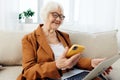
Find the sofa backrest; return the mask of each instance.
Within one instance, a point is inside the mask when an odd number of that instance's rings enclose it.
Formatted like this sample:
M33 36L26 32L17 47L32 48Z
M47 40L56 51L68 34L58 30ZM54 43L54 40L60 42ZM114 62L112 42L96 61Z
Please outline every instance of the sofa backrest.
M71 40L73 44L76 43L76 44L80 44L85 46L85 48L83 56L92 57L90 58L103 57L110 57L114 55L118 52L117 40L116 33L117 35L117 31L111 31L98 33L90 34L92 33L77 32L65 30L62 31L64 31L68 33L69 33L70 37ZM5 65L21 65L22 53L21 41L24 35L28 33L29 32L16 32L4 31L0 31L0 64Z
M21 41L22 37L27 33L25 32L19 32L5 31L0 31L0 64L5 65L21 65L22 53Z
M68 33L69 33L71 40L73 44L77 44L84 45L85 47L84 53L83 56L94 58L108 57L112 57L114 55L118 53L118 47L117 34L117 30L102 32L95 33L79 32L75 31L63 30L66 31Z

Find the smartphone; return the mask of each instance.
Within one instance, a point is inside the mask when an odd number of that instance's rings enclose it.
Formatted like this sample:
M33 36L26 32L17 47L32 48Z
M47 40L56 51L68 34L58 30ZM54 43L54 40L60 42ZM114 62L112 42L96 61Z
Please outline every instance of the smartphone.
M85 48L84 46L77 44L73 44L70 49L69 49L67 54L66 55L67 59L68 58L78 53L83 51Z

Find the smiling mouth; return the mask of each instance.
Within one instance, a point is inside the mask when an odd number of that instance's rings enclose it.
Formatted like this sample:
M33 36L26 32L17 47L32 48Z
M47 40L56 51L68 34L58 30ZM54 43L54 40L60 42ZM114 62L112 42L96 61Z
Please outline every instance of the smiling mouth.
M60 25L60 23L56 23L54 24Z
M61 24L59 23L57 23L53 22L54 24L59 25Z
M53 23L58 24L60 24L60 22L57 22L53 21Z

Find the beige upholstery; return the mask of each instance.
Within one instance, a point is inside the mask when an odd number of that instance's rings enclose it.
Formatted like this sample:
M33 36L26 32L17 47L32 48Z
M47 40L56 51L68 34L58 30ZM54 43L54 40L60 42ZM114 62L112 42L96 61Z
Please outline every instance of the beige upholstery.
M0 31L0 64L7 65L20 65L21 63L22 53L21 55L22 51L21 44L21 40L23 36L24 35L27 33L23 32L18 32L4 31Z
M3 69L0 69L0 80L16 80L17 76L21 73L22 67L17 65L21 65L21 57L22 59L21 50L21 41L22 37L27 33L25 32L12 32L4 31L0 31L0 65L4 65ZM88 33L83 33L79 32L69 31L63 30L70 34L70 37L73 43L81 44L85 46L86 47L84 53L85 53L84 56L87 56L95 58L96 57L109 57L115 55L118 51L118 47L116 33L118 32L114 31L111 31L99 33L92 34ZM113 80L119 80L120 78L119 73L120 75L120 60L113 64L113 70L110 74L110 76L112 79Z
M3 68L5 69L0 70L0 80L16 80L16 79L21 72L22 71L22 67L20 66L7 66L5 67Z

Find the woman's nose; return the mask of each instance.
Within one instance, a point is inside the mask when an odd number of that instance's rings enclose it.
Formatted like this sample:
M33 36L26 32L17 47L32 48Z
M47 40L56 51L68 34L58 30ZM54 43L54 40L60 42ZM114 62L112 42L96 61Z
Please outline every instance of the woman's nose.
M61 18L58 16L56 19L56 20L61 21Z

